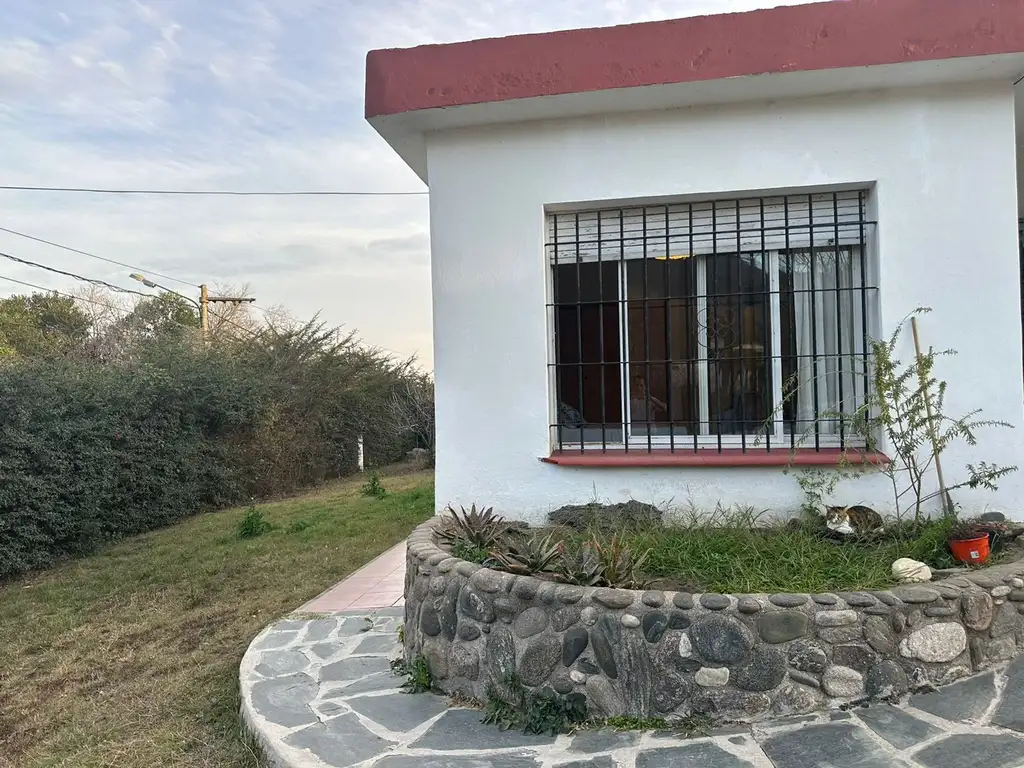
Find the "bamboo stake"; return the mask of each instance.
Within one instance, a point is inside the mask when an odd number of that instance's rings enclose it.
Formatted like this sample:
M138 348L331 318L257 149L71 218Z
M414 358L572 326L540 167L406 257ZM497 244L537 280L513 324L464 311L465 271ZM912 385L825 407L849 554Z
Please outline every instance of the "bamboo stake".
M922 355L917 320L917 316L912 316L911 323L920 382L925 399L928 422L928 432L932 443L935 460L935 465L939 488L942 507L946 515L953 515L954 511L951 499L945 485L937 436L935 430L934 418L932 410L927 380L922 367Z

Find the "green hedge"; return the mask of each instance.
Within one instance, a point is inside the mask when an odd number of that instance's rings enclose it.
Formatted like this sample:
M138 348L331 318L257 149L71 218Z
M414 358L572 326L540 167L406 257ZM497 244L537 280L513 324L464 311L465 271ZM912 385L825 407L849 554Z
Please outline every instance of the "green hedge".
M365 434L370 460L381 464L403 455L411 438L393 432L385 417L388 402L410 371L348 340L335 344L307 329L244 345L207 348L188 339L154 343L131 359L112 362L88 358L16 359L0 363L0 578L48 565L63 556L84 554L102 543L165 525L195 513L299 489L355 470L357 434Z

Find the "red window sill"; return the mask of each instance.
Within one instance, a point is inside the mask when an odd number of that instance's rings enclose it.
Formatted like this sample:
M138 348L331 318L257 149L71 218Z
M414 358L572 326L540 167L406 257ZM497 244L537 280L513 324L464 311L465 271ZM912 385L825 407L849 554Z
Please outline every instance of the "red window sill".
M583 452L555 451L548 457L541 458L541 462L570 467L766 467L791 466L836 466L844 456L842 449L799 449L794 452L785 449L769 451L762 449L707 449L695 451L657 449L652 451L634 450L596 450ZM879 452L865 452L849 451L844 455L847 464L864 465L870 464L881 465L888 464L891 459Z

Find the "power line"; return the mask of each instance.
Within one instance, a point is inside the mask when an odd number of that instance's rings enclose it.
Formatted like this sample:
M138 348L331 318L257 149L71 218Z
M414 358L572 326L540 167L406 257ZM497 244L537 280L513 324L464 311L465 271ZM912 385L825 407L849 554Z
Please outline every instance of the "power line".
M71 252L116 265L140 271L164 279L192 287L196 287L194 283L183 280L135 265L115 260L32 235L4 227L0 227L0 231Z
M136 295L152 299L151 295L120 287L99 279L88 278L74 273L68 272L27 260L19 258L0 251L0 257L25 265L34 267L65 276L81 281L104 287L117 292Z
M319 190L259 191L217 190L169 190L66 187L26 186L18 185L0 185L0 190L19 191L131 195L210 196L274 196L278 197L293 196L366 196L370 197L421 196L429 194L428 191L355 191Z
M67 298L103 307L120 312L128 312L125 308L84 297L77 296L54 289L1 275L0 279L13 283L43 291L47 293L52 293Z

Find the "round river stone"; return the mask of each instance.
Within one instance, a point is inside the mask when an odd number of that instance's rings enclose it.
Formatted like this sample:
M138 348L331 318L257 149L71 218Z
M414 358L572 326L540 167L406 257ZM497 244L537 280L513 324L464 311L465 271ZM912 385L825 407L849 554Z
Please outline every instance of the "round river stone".
M758 631L761 637L765 642L774 644L781 643L796 639L806 635L808 626L808 615L795 611L775 611L761 615L758 621Z
M699 619L689 630L694 645L700 655L709 661L726 664L734 664L745 660L755 644L755 639L750 630L736 619L720 614L712 614Z

